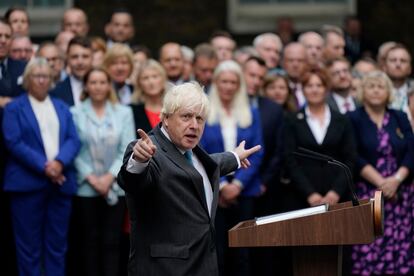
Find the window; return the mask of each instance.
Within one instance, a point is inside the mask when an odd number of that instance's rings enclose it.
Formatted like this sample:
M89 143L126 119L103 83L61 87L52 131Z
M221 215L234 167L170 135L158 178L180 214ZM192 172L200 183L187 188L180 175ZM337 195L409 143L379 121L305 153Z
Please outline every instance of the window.
M235 33L255 33L275 30L276 22L276 18L287 16L294 18L296 28L299 30L319 29L323 24L331 24L342 25L342 20L346 15L355 14L356 10L356 0L228 0L228 26L231 31Z
M31 24L30 29L30 34L32 37L39 36L51 36L56 34L60 30L60 26L63 14L65 10L73 5L73 0L0 0L0 14L4 14L6 10L10 7L16 6L20 6L25 8L29 14Z

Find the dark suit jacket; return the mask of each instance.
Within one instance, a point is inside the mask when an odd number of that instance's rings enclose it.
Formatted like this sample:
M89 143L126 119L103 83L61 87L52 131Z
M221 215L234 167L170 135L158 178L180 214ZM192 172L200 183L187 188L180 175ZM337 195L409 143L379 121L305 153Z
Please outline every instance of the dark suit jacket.
M366 112L363 106L348 114L354 128L358 152L358 159L356 165L356 171L358 175L364 166L370 164L375 168L379 155L377 151L378 144L379 142L377 136L377 127ZM390 136L389 138L392 145L393 153L396 159L398 167L402 166L406 166L410 171L412 173L414 169L414 144L411 126L405 113L403 112L392 109L386 109L390 116L389 124L384 128Z
M5 170L4 187L5 191L20 192L27 192L41 190L46 188L50 185L57 185L51 183L44 173L45 167L47 160L40 131L39 126L27 95L26 94L17 98L5 107L4 114L3 128L5 143L10 154ZM66 180L60 188L61 193L70 195L75 194L77 188L75 170L72 163L80 147L80 143L72 118L72 116L67 107L64 103L56 99L52 99L59 121L59 152L55 159L59 161L63 164Z
M331 110L331 120L324 140L321 145L317 143L306 120L306 115L303 109L301 111L287 116L285 128L286 158L286 164L291 181L291 185L294 191L294 195L300 204L297 208L308 206L306 200L309 195L315 192L320 193L323 197L329 190L333 190L339 194L342 200L346 198L349 194L345 174L340 168L323 164L317 161L308 159L296 158L293 154L300 146L332 157L337 160L342 162L349 166L352 172L357 156L356 147L354 140L351 123L347 117L341 114Z
M132 153L132 148L136 141L129 144L124 157L124 163L118 176L118 182L126 192L131 224L131 248L129 266L129 275L143 275L147 276L156 275L218 275L218 269L215 242L215 235L214 222L218 199L219 185L219 177L237 169L237 161L232 153L222 153L209 155L197 146L193 151L202 163L212 184L213 194L211 217L209 217L201 175L189 163L173 144L163 135L159 125L150 133L150 137L158 149L144 171L139 174L132 174L126 171L126 165Z
M133 112L134 122L135 126L135 130L140 129L138 128L145 130L143 131L148 132L152 129L149 121L145 111L145 105L143 104L132 104L130 105ZM136 133L138 139L138 133Z
M26 64L25 62L8 58L7 61L7 71L10 78L9 79L10 83L6 84L4 78L0 79L0 96L12 97L13 98L18 96L24 93L24 91L21 86L18 82L19 77L21 77L24 71Z
M340 112L339 108L332 94L335 92L330 92L326 100L328 105L331 109L332 110L337 111L335 112ZM353 101L355 105L355 106L357 109L360 105L354 98Z
M72 89L69 76L67 76L66 79L56 85L54 89L53 89L48 93L52 96L61 100L67 104L68 106L72 106L75 104L74 102Z
M283 126L284 122L283 115L283 111L282 107L266 98L262 97L258 97L258 105L262 127L262 133L264 152L263 160L260 167L260 171L263 183L268 187L277 182L278 180L283 152Z

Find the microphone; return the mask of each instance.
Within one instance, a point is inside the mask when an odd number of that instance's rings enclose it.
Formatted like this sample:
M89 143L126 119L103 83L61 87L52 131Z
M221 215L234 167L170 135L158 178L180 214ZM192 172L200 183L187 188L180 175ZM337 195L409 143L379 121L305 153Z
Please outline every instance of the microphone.
M351 193L351 199L353 206L357 206L359 205L359 201L357 196L353 187L352 173L347 165L337 160L336 160L329 156L301 147L299 147L298 151L293 152L294 155L299 157L301 158L305 158L314 160L336 166L340 167L344 172L346 176L347 180L347 184L349 189Z

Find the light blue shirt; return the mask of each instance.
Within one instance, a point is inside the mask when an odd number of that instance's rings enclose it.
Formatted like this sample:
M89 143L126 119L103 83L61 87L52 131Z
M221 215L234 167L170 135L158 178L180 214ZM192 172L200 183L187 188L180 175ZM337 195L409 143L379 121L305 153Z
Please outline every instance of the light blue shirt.
M100 119L93 110L90 100L88 98L78 106L72 107L71 110L73 117L82 145L79 153L75 161L75 166L77 170L78 184L78 196L91 197L99 196L95 189L86 181L86 177L91 174L99 176L110 172L115 178L121 166L124 152L129 142L135 139L134 128L133 115L130 107L117 104L106 103L104 116ZM126 195L122 189L115 189L118 196Z

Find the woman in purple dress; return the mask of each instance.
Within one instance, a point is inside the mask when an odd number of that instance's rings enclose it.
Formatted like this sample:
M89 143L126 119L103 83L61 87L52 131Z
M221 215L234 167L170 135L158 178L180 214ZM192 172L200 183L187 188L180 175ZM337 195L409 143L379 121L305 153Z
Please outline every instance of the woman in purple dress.
M361 101L364 105L349 115L354 126L359 156L357 164L358 173L360 178L356 185L357 193L360 198L372 198L375 190L382 190L385 199L384 206L384 235L371 244L365 245L355 245L351 256L352 260L352 275L406 275L414 272L414 246L413 242L414 208L414 187L409 176L414 167L413 136L412 129L405 113L387 107L391 100L392 84L388 77L383 72L375 71L365 76L362 82Z

